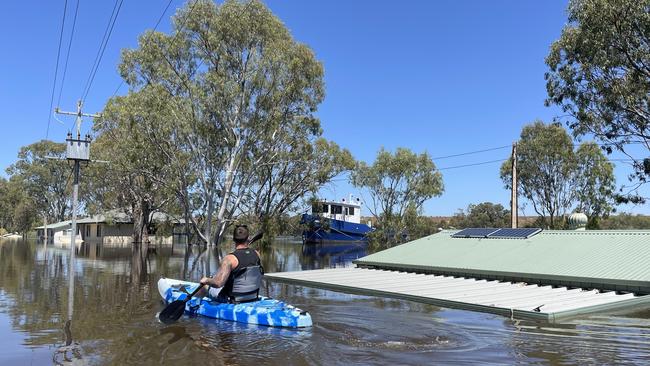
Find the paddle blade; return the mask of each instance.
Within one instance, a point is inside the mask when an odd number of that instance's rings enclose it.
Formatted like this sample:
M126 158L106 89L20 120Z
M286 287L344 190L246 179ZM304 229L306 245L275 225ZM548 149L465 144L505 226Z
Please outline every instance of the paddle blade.
M172 323L178 320L183 314L185 310L185 306L186 302L182 300L176 300L171 303L164 309L160 312L159 317L160 321L166 324Z

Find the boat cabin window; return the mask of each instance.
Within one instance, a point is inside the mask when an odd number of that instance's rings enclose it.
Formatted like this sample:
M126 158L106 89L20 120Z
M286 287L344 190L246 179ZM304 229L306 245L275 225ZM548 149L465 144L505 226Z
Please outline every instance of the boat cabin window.
M317 203L312 205L312 214L327 213L329 212L329 205L327 204L323 204Z
M349 207L345 210L347 211L346 214L349 215L354 215L354 207Z
M332 205L331 208L331 213L334 214L341 214L342 212L342 206L340 205Z

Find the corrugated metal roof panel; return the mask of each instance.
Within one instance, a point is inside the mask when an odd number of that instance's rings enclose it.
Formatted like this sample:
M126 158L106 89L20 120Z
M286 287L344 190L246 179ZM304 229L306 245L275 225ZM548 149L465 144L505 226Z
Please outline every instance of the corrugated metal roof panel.
M625 307L650 302L650 296L636 296L632 294L618 294L614 292L601 292L597 290L573 289L522 283L481 280L437 275L429 275L363 268L342 268L336 269L276 273L265 274L265 278L275 281L345 292L377 296L384 296L421 302L441 306L495 313L518 318L531 318L552 321L584 313Z
M451 238L454 231L444 231L439 233L370 255L355 261L357 265L391 269L397 269L445 274L466 274L483 278L497 278L530 282L561 284L576 286L650 293L650 231L545 231L526 239Z

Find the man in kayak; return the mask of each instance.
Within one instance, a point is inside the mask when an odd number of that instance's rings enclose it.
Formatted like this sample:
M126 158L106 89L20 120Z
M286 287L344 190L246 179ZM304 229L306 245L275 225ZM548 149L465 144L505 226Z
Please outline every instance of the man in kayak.
M235 243L235 251L225 256L220 263L219 270L214 277L203 277L200 282L202 285L209 285L208 296L215 301L235 303L254 301L258 299L259 290L263 273L259 255L257 251L249 247L249 231L246 225L238 225L234 228L233 239ZM205 296L205 288L197 294L198 299Z

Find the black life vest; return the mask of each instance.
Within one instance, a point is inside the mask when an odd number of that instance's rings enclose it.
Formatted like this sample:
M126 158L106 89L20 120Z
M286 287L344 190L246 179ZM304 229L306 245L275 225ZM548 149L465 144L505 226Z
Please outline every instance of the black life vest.
M231 272L227 281L220 293L220 295L227 297L230 302L243 302L257 300L263 272L259 256L256 251L250 248L237 249L232 253L238 260L238 265Z

